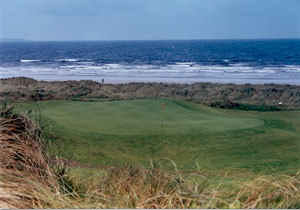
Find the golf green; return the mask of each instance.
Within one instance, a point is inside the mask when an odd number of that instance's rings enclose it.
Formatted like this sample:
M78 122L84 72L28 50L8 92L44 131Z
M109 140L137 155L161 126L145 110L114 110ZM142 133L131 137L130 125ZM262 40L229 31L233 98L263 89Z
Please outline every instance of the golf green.
M130 100L106 102L51 101L23 105L27 109L34 109L38 107L42 116L48 123L47 132L52 143L52 151L59 152L66 158L70 158L85 164L97 165L118 164L126 162L146 164L151 160L167 158L175 161L179 168L192 169L198 167L214 169L227 168L240 168L258 171L265 171L292 170L300 166L299 146L300 134L300 113L295 111L291 112L252 112L232 110L216 109L184 101L161 99L147 99L143 100Z

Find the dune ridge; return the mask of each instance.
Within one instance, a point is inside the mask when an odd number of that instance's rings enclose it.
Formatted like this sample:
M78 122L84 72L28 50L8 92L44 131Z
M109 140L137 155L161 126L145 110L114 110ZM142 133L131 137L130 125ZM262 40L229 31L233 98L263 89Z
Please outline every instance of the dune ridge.
M92 81L85 80L79 81L66 81L62 82L56 81L51 82L39 81L29 78L19 77L18 78L0 79L0 101L8 100L13 101L59 100L119 100L147 98L164 98L181 99L215 107L237 109L258 109L262 106L266 107L271 110L291 110L300 108L300 86L290 85L264 84L265 85L245 84L241 85L233 84L202 83L188 84L145 83L109 84L104 84Z

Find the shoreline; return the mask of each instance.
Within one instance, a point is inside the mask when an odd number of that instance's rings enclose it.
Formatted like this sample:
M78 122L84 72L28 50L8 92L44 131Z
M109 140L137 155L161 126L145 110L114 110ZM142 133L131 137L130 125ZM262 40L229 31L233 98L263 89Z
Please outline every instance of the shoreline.
M30 75L25 75L22 74L18 75L14 75L6 76L8 75L0 76L0 80L6 79L19 78L24 78L22 77L33 79L42 82L57 82L90 80L91 81L102 83L103 78L106 84L113 84L118 85L118 84L141 83L156 83L177 84L190 85L200 83L228 84L245 85L245 84L258 85L266 85L270 84L281 85L287 85L300 86L300 80L294 79L293 81L293 75L288 75L288 77L266 77L268 78L260 77L255 77L255 75L248 75L243 78L238 74L234 74L226 75L228 74L214 76L210 75L194 76L184 77L176 76L178 77L159 76L139 75L141 76L133 75L95 75L91 74L81 75L54 75L46 74L36 75L38 74Z
M204 80L189 82L184 81L184 79L178 78L178 82L167 80L169 79L155 81L142 78L141 79L133 78L135 79L129 78L126 80L122 79L118 79L104 78L99 77L99 79L92 79L89 77L75 77L72 79L57 78L49 79L38 79L34 77L20 76L14 76L10 77L0 77L0 81L18 80L20 79L31 80L36 81L42 83L52 83L77 82L88 81L108 85L119 85L142 84L157 84L176 85L180 85L189 86L199 84L213 84L217 86L220 85L232 85L241 86L245 85L256 86L286 86L290 87L291 86L300 87L300 82L290 83L278 83L270 81L271 82L264 82L258 79L257 81L261 81L256 83L248 82L237 81L235 82L231 80L222 80L222 78L210 81ZM104 79L104 83L102 83L102 79Z

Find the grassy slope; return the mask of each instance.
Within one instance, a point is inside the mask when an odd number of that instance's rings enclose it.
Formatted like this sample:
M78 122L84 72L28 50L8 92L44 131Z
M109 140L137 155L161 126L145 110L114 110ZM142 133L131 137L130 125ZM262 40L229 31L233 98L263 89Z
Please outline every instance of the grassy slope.
M104 164L117 164L127 162L136 162L147 164L150 159L168 158L174 160L180 168L193 169L197 166L210 169L237 168L244 168L256 171L284 171L299 168L300 164L299 152L300 148L299 142L300 126L300 112L251 112L214 109L192 103L159 99L161 100L135 100L131 101L95 102L52 101L39 103L42 115L57 123L50 129L58 137L54 142L52 149L61 151L66 158L71 158L84 163L93 165ZM37 106L32 104L24 106L28 108Z

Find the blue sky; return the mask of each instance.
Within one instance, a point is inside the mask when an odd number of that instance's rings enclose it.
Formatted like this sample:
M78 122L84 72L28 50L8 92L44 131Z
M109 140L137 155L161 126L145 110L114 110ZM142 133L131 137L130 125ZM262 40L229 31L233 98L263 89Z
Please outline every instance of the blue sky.
M138 40L183 39L229 39L236 38L240 39L255 38L300 38L300 0L1 0L0 11L0 38L22 38L32 40Z

